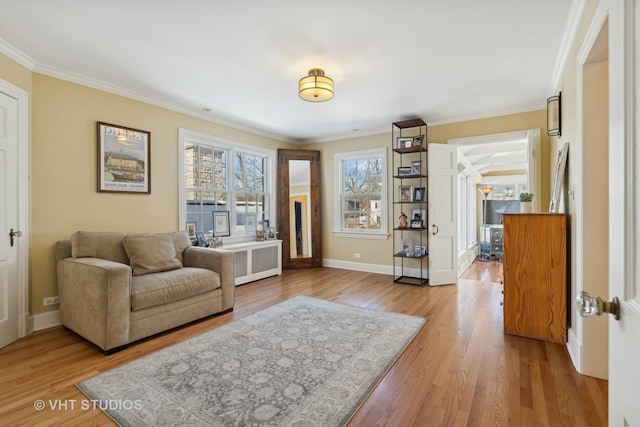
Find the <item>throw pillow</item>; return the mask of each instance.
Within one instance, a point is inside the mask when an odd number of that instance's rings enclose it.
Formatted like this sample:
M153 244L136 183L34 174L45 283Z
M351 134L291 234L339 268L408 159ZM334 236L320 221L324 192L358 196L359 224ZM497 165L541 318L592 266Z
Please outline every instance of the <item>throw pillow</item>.
M91 257L104 259L125 264L129 264L129 260L123 245L123 241L124 233L118 232L100 232L78 231L71 236L72 252L72 257L76 258L87 257Z
M184 250L192 245L192 244L187 231L177 231L172 233L172 237L176 253L176 258L183 264L183 254Z
M171 234L126 234L123 240L125 249L129 257L134 276L163 271L171 270L181 268L182 264L176 257L176 252Z

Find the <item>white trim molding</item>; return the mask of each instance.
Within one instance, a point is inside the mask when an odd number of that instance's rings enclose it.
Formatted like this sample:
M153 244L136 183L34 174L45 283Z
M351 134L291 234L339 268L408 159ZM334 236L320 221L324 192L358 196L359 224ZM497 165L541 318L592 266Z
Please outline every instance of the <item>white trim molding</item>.
M18 228L22 233L18 246L18 307L18 336L23 337L30 333L28 324L29 314L29 291L28 287L29 279L29 267L28 263L29 257L30 228L29 217L29 200L30 196L28 183L29 169L29 108L28 104L29 94L20 88L0 78L0 91L17 100L18 104L17 120L18 134Z

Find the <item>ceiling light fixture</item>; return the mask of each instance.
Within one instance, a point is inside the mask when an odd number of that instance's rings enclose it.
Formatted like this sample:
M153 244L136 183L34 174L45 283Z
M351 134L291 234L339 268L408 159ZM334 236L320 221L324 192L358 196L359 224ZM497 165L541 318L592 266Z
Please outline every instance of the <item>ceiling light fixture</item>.
M311 102L323 102L332 99L334 95L334 81L325 75L324 70L317 68L309 69L308 76L301 78L299 82L299 95L301 99Z

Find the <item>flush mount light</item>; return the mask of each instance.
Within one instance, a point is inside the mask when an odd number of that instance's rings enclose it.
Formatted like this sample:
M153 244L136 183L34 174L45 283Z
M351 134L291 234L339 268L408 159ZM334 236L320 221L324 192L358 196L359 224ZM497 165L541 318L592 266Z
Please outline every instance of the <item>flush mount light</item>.
M308 76L301 78L299 82L299 95L301 99L312 102L321 102L329 100L334 97L334 84L333 80L325 75L324 70L316 68L309 70Z

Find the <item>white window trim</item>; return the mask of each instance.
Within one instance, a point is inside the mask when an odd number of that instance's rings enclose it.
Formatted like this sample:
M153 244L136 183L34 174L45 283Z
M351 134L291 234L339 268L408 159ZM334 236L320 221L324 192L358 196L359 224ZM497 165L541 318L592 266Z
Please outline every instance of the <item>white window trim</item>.
M387 224L389 207L387 201L387 195L388 191L387 182L387 152L386 148L373 149L340 153L334 154L334 176L336 177L334 185L334 205L337 207L334 210L334 236L341 238L382 239L388 239L389 236ZM381 177L382 181L381 202L383 208L381 211L381 229L376 231L372 230L366 230L358 231L341 229L342 219L342 200L343 176L342 163L346 160L355 160L377 156L382 157L382 168L383 172Z
M277 224L276 200L276 192L275 188L276 176L276 151L241 143L186 129L179 128L178 160L179 162L179 205L178 230L185 230L186 222L186 193L184 187L184 157L185 147L187 142L210 145L220 149L229 150L230 155L229 158L233 160L233 152L238 151L267 157L268 171L266 178L265 186L268 197L269 216L270 223ZM231 235L222 239L226 243L235 243L255 240L255 236L244 234L239 236ZM228 165L228 170L232 171L233 165Z

